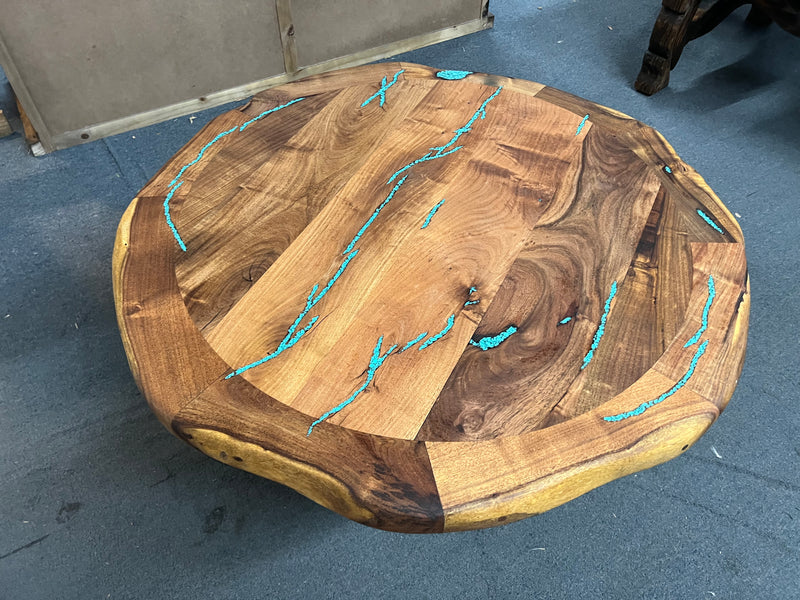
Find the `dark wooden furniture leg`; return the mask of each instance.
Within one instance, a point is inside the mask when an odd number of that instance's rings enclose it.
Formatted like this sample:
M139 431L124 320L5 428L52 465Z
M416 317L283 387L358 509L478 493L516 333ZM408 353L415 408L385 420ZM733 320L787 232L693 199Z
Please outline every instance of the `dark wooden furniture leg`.
M688 31L686 42L693 40L704 35L709 32L717 26L735 10L745 4L752 4L752 0L717 0L714 2L702 2ZM756 13L760 16L764 14L754 3L750 14Z
M662 7L651 34L649 45L644 57L641 70L635 82L635 90L650 96L668 85L670 70L676 65L687 39L687 34L696 12L700 4L700 0L662 0Z
M749 24L756 27L765 27L772 23L772 19L762 8L755 4L754 3L746 19Z
M735 10L746 4L753 4L747 19L748 24L757 27L764 27L770 24L774 16L785 30L797 34L799 27L798 10L776 0L663 0L661 10L652 32L648 49L644 56L642 68L635 83L635 87L638 91L647 95L652 95L668 85L670 72L676 65L684 47L688 42L704 35L712 30Z

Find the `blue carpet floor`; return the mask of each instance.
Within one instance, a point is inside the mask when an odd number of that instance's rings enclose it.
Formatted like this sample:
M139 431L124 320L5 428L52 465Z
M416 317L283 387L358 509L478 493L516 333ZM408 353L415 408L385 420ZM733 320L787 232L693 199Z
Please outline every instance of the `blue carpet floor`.
M491 72L542 82L625 112L657 128L739 216L745 234L752 286L752 309L747 358L741 380L726 412L694 447L671 462L612 483L541 516L492 530L434 536L390 534L360 526L320 507L287 488L215 462L170 436L151 414L130 375L117 329L111 293L110 260L116 225L131 197L179 147L224 107L59 152L38 159L29 155L19 134L0 140L0 598L8 600L117 598L307 598L782 599L800 598L800 422L798 242L800 175L800 41L774 26L762 32L747 28L740 10L709 35L687 47L667 89L648 99L631 89L658 9L659 1L494 0L495 29L402 55L401 59L444 68ZM14 115L8 84L0 79L0 108Z

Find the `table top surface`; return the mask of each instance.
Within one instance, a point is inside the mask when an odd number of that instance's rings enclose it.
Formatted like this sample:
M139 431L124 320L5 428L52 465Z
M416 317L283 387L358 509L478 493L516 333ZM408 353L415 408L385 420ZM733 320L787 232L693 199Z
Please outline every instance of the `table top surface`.
M134 376L157 415L170 430L215 458L281 482L352 519L377 527L406 531L436 531L491 526L547 510L605 482L674 457L693 443L718 416L733 392L744 357L749 295L743 240L737 223L710 189L657 132L617 112L534 82L399 63L383 63L320 75L259 93L247 106L216 118L185 146L137 196L121 221L114 257L115 296L123 339Z

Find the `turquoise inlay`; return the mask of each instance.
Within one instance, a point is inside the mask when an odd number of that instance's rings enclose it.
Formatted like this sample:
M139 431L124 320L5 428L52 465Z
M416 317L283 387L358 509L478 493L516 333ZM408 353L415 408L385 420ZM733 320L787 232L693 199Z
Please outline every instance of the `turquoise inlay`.
M711 306L716 294L713 276L709 274L708 285L708 296L702 315L702 322L701 326L693 336L684 346L684 348L688 347L698 342L702 334L707 330L708 324L708 317Z
M464 303L464 307L477 304L481 302L480 301L479 299L477 300L469 300ZM470 297L473 293L477 291L476 287L473 286L469 288L468 294Z
M438 333L432 336L422 344L419 348L420 351L423 350L434 343L440 339L445 335L453 328L454 322L455 314L452 314L448 319L446 326Z
M421 228L421 229L425 229L430 223L432 219L435 214L444 203L446 199L443 199L433 207L430 211Z
M431 160L438 158L442 158L459 150L464 146L459 146L449 151L436 155L431 155L430 152L424 156L403 167L393 174L387 183L391 183L396 177L398 175L418 164Z
M723 229L718 226L707 214L700 209L697 209L697 212L700 217L715 230L724 235Z
M705 340L698 348L691 361L689 368L682 378L669 390L661 395L657 398L643 403L633 410L615 415L603 417L607 421L618 421L642 414L646 410L651 407L662 402L683 387L693 374L698 361L705 351L709 340Z
M593 357L594 353L597 348L605 330L605 326L610 309L611 302L615 296L617 291L617 282L613 281L611 288L610 293L605 303L604 310L600 323L594 337L590 350L584 358L581 370L585 369Z
M186 246L178 232L170 216L169 203L176 190L184 183L180 182L171 189L167 195L163 205L164 205L164 211L167 223L171 230L181 249L185 252L186 250Z
M387 183L393 182L396 177L406 170L422 162L444 157L462 148L464 146L459 146L453 149L448 150L463 134L471 131L471 127L478 117L485 119L486 114L485 109L489 102L497 96L503 88L503 86L499 86L492 95L488 97L476 111L468 122L460 128L454 131L454 135L448 143L439 147L430 148L430 151L422 157L403 167L394 173L389 179Z
M176 177L169 183L168 187L171 188L177 184L186 170L201 160L208 149L220 139L236 131L238 127L234 127L215 136L212 140L202 147L195 159L183 166L179 171Z
M664 169L666 173L670 174L672 173L672 169L668 166L664 166Z
M586 114L583 118L578 127L575 136L579 135L588 120L590 115Z
M352 251L355 245L368 228L377 217L380 212L389 202L407 178L407 176L401 179L394 187L386 198L375 210L368 220L364 224L351 241L343 252L342 254L347 254Z
M403 348L397 353L401 353L408 349L420 341L426 336L428 335L428 331L422 333L418 336L403 346Z
M344 409L348 405L354 401L356 397L368 387L374 378L376 372L390 354L393 352L397 345L391 346L382 356L380 353L383 337L382 335L378 340L372 354L367 371L367 378L363 385L359 388L346 400L325 413L310 425L306 436L310 436L314 427L323 421Z
M565 324L571 321L572 319L572 317L567 317L558 322L560 323L558 324Z
M296 332L298 326L312 308L326 295L333 285L344 272L350 262L360 250L354 250L347 257L334 275L323 289L317 295L318 284L314 285L307 299L306 305L294 322L289 328L286 335L279 344L275 351L254 362L239 368L225 377L227 379L260 365L276 357L286 350L294 346L315 324L320 316L314 316L304 328Z
M496 347L517 331L516 327L512 325L502 332L495 336L488 336L481 339L476 342L474 340L470 340L469 344L480 348L484 351Z
M386 76L382 78L381 88L373 95L366 100L364 102L361 106L364 107L370 102L376 98L380 97L380 107L383 107L385 100L385 96L387 89L396 83L397 79L404 71L404 68L395 73L392 81L387 84Z
M169 212L169 202L177 188L183 183L180 180L187 169L196 164L202 159L206 151L215 143L222 138L238 130L242 131L250 124L270 114L297 102L305 98L300 97L285 104L263 112L258 116L246 122L240 127L236 126L226 131L217 134L211 141L204 145L193 160L182 167L176 176L168 185L169 190L164 205L167 222L176 240L183 251L187 250L185 245L171 219Z
M469 71L453 70L444 70L436 73L436 76L442 79L451 80L460 80L473 73Z
M293 104L305 99L304 97L301 97L290 101L282 105L273 108L263 112L254 118L244 123L239 129L239 131L242 131L251 124L265 117L270 114L287 107Z

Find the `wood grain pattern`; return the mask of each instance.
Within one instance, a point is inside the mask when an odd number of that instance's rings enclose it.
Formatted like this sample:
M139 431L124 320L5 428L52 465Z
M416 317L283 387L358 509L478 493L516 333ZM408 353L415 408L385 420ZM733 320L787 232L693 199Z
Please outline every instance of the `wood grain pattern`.
M741 229L719 199L658 133L626 115L539 84L479 73L441 79L436 69L404 63L383 63L309 78L259 94L246 106L216 118L171 159L133 202L120 222L113 262L115 301L123 341L135 379L164 426L212 457L282 483L346 517L371 526L399 531L432 532L491 526L547 510L603 483L675 457L702 434L731 398L744 359L750 290Z

